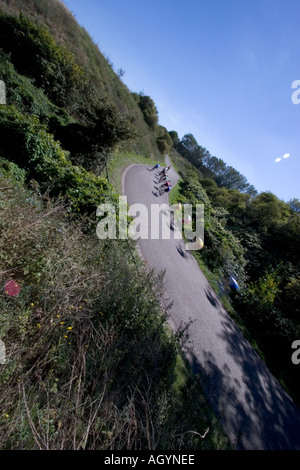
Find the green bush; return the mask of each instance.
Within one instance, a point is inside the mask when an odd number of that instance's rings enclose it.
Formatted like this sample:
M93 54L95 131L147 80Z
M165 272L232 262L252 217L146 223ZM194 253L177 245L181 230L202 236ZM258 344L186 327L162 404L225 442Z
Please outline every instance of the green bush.
M7 15L0 13L0 27L1 31L0 42L0 46L6 53L10 53L13 64L21 74L34 79L36 86L42 88L50 99L59 106L68 106L72 108L72 101L80 96L83 86L86 85L86 78L84 70L76 62L73 55L68 50L61 46L58 46L47 30L36 25L22 14L17 17Z
M136 94L138 93L133 93L133 96L136 102L140 108L143 114L144 118L145 121L150 128L150 129L154 130L158 124L158 114L157 109L154 102L150 96L147 96L142 93Z
M244 281L244 269L246 262L244 256L244 250L238 238L222 224L222 218L226 215L226 211L216 211L212 206L206 192L198 180L197 174L193 171L188 171L181 186L181 191L179 199L182 203L197 204L204 204L204 247L199 256L203 259L207 266L219 276L221 277L235 274L239 279L240 283Z
M56 106L48 99L43 90L34 86L33 80L17 73L16 69L11 62L9 55L5 54L0 48L0 78L6 83L7 103L16 107L20 112L37 115L42 122L47 124L51 121L55 121L61 125L70 123L72 120L65 110Z
M173 142L167 130L164 126L159 125L157 128L156 135L157 135L156 139L157 145L159 150L162 155L168 154L173 144Z
M12 106L0 106L0 144L2 156L26 170L28 180L35 179L44 189L51 187L51 194L56 196L60 195L66 197L74 211L84 213L94 213L98 205L103 202L117 203L117 197L106 180L100 178L80 167L72 165L67 152L63 151L60 145L39 121L36 116L23 115Z

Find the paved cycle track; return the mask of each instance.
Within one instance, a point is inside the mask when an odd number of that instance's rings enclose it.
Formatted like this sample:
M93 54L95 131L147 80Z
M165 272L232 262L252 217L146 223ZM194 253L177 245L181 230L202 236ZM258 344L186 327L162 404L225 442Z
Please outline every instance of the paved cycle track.
M150 269L158 273L165 270L165 288L164 301L166 305L171 304L168 321L173 331L186 325L188 329L188 342L185 348L185 354L194 371L202 377L203 389L210 404L214 410L231 442L236 449L254 450L300 450L300 411L254 350L226 311L201 270L191 252L186 251L184 241L175 239L170 229L170 239L139 239L138 244L140 253ZM158 197L157 188L157 175L160 170L152 170L152 166L142 165L131 165L124 171L122 185L129 205L137 203L146 205L150 212L151 204L168 204L168 192ZM169 173L172 186L178 181L178 176L172 167ZM162 224L169 224L167 216L162 215ZM149 217L149 234L151 229L151 222ZM170 161L166 159L167 166Z

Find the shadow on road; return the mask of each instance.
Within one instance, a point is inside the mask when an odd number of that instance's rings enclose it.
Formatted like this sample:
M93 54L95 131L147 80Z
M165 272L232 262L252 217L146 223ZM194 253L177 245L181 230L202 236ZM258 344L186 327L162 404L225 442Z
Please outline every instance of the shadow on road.
M176 247L177 251L183 258L187 259L187 255L183 248L180 244L177 244Z
M265 364L259 357L242 334L236 327L229 317L227 318L222 314L223 332L219 336L226 344L227 351L233 359L231 366L232 370L227 366L220 369L217 364L218 360L211 351L204 351L204 361L202 365L193 353L189 353L190 361L193 371L203 377L202 385L207 398L236 449L261 450L300 450L300 411L272 375L270 379L270 372ZM240 379L234 378L235 367L243 370L243 375Z
M160 271L159 267L165 266L168 275L164 283L165 290L174 302L174 307L168 310L168 318L176 330L182 318L191 318L193 322L188 331L182 327L182 335L188 332L189 347L183 349L194 371L200 376L204 391L211 406L218 417L233 445L238 449L247 449L300 450L300 411L294 404L223 308L219 300L202 279L199 268L194 269L195 263L187 263L188 259L193 255L185 251L181 242L167 250L163 241L157 245L148 244L144 255L152 266L155 260L156 271ZM152 174L146 180L140 177L145 167L134 166L127 175L127 191L128 201L134 202L138 201L150 205L154 200L153 195L159 197L153 191ZM159 198L163 202L167 202L167 194L165 193Z
M219 305L219 301L216 297L214 293L211 288L210 290L206 289L205 292L207 298L211 304L212 305L215 307L217 307Z

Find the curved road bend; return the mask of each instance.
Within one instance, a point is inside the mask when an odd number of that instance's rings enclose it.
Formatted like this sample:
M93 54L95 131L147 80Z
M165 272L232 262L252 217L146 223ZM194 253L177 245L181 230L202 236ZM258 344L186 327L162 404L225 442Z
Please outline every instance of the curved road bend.
M209 402L219 418L225 432L228 436L235 448L250 450L287 450L300 449L300 411L268 369L227 313L190 252L186 252L184 242L173 238L169 240L139 240L141 255L151 269L157 272L165 270L166 302L172 301L173 305L169 311L171 328L176 329L185 324L189 324L189 343L186 353L194 371L204 375L203 387ZM123 174L123 194L127 196L129 205L136 203L145 204L149 209L151 204L168 203L168 193L158 197L155 193L156 171L149 171L150 167L143 165L130 165ZM169 173L172 183L178 179L174 170ZM168 223L165 217L162 223Z

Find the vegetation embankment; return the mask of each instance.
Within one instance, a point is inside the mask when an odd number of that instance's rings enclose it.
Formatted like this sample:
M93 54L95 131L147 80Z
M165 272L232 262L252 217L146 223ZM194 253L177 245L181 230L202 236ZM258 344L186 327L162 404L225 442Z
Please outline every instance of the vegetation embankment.
M103 201L117 206L121 167L128 162L161 160L171 141L170 136L158 123L156 109L152 100L142 94L132 94L123 84L84 30L78 26L70 12L58 1L13 0L9 2L1 1L0 78L6 82L7 105L0 105L0 134L1 286L13 279L21 289L16 297L3 290L0 295L1 311L0 337L6 345L6 363L0 366L1 397L0 402L0 448L5 449L205 449L228 448L228 444L204 399L197 378L190 376L180 357L181 332L172 337L165 327L166 312L162 311L159 296L161 280L146 272L129 241L101 241L96 238L96 208ZM110 175L114 188L106 179Z
M177 200L183 203L203 203L205 207L205 244L203 250L194 253L230 313L267 364L298 405L300 404L299 371L291 359L293 342L300 337L299 310L299 263L300 203L296 198L287 203L279 199L270 192L257 193L242 175L219 159L210 155L208 150L200 146L190 133L179 140L177 132L171 131L174 144L172 157L178 167L183 180L179 185L180 191ZM238 292L225 295L221 285L230 276L234 276L238 281L240 288Z

